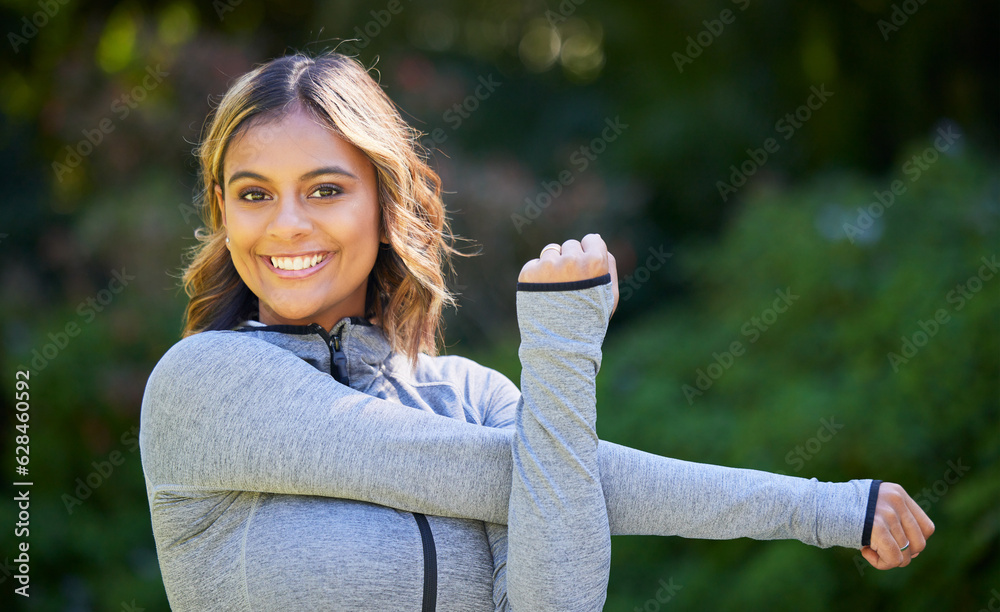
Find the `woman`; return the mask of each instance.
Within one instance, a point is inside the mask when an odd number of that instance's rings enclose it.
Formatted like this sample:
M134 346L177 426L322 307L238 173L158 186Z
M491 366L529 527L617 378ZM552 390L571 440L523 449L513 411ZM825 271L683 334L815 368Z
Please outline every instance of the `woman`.
M521 337L521 390L496 372L459 357L435 357L434 343L442 306L451 303L441 269L451 250L438 178L417 153L415 135L365 70L352 59L333 54L313 59L298 55L273 60L239 79L216 108L199 151L206 229L184 279L190 298L184 339L168 351L150 376L143 402L140 443L159 561L171 606L178 610L368 609L515 610L600 610L606 593L611 534L649 534L712 538L795 538L814 545L857 547L878 568L904 566L923 549L934 525L899 485L866 480L830 483L672 460L597 440L595 378L601 359L600 346L617 298L614 260L597 234L548 246L520 272L516 296Z

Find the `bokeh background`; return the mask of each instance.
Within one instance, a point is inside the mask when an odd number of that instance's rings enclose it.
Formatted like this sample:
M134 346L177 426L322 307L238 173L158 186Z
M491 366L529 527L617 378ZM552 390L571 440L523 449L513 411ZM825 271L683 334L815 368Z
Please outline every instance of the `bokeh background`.
M616 538L607 610L995 610L1000 603L1000 418L1000 324L998 3L928 0L642 2L635 0L301 2L248 0L122 2L65 0L1 0L0 5L0 172L5 186L0 213L3 450L0 609L53 610L168 610L158 570L135 435L144 383L155 362L179 337L184 297L176 276L200 220L193 204L196 170L191 151L212 103L234 78L258 63L286 52L344 50L371 67L412 124L424 132L433 165L444 178L454 228L477 256L458 260L452 284L462 295L458 311L448 313L445 352L472 356L518 380L513 286L519 266L547 242L600 231L618 258L623 301L609 329L599 387L601 437L674 457L835 481L873 476L903 484L937 523L931 545L910 568L883 573L868 568L855 550L818 550L796 542L690 541L677 538ZM14 371L30 369L30 601L15 596L15 438Z

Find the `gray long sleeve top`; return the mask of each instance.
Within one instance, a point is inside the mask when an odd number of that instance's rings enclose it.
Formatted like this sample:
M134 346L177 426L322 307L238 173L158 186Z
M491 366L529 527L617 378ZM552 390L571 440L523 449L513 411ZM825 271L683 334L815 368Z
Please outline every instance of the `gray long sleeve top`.
M710 538L797 539L812 545L859 547L869 530L876 488L867 480L833 483L668 459L596 439L594 385L612 298L610 284L518 292L523 393L501 374L460 357L421 355L414 369L403 355L393 353L379 328L354 319L341 320L328 335L311 328L272 327L196 334L179 342L164 355L150 376L142 404L140 445L158 557L168 598L174 610L419 610L427 600L427 572L434 571L433 597L439 610L601 609L607 582L609 534L642 534Z

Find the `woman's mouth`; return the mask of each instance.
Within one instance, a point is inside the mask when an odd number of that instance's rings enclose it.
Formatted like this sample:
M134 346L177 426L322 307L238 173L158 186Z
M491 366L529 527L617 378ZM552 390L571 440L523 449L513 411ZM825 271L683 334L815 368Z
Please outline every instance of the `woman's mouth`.
M272 271L284 278L300 278L311 274L323 266L329 260L330 252L293 256L265 256L261 257Z
M269 258L272 265L279 270L296 271L311 268L315 266L326 258L326 253L321 254L315 254L306 256L286 257L278 257L272 256Z

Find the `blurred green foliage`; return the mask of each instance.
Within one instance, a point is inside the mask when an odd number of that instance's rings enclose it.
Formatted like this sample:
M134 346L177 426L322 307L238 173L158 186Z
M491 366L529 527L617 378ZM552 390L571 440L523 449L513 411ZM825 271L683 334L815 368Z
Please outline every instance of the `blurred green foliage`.
M875 477L902 484L935 521L937 530L926 552L908 569L885 574L872 569L854 551L823 551L789 543L722 543L637 539L616 543L610 609L630 610L652 596L659 577L686 586L669 605L673 610L977 610L985 605L1000 573L1000 512L998 374L1000 255L1000 174L994 165L966 153L940 159L872 224L870 242L850 244L842 224L858 222L857 206L867 208L896 175L875 182L840 173L817 177L799 189L761 193L748 200L717 243L681 252L680 261L693 287L691 302L650 313L609 340L599 387L602 437L673 457L836 481ZM684 394L683 384L698 389L696 370L706 370L736 340L746 346L744 355L720 360L730 364L702 395ZM786 288L799 297L768 326L775 289ZM889 353L905 355L904 336L917 347L906 363L892 363ZM942 309L948 315L939 326L933 316Z
M199 221L192 202L196 171L190 152L212 103L234 78L266 59L294 50L356 52L419 130L444 181L456 231L480 244L482 255L456 262L461 310L448 314L447 351L473 355L518 379L512 285L518 269L546 243L598 230L610 244L628 294L611 325L600 382L600 434L609 439L678 458L837 480L873 476L900 483L927 503L938 528L930 549L907 571L858 571L853 551L823 551L788 542L690 542L674 538L616 539L608 609L936 610L985 608L998 581L998 279L958 303L954 295L997 250L999 80L997 76L997 3L858 0L852 3L725 1L652 5L641 1L404 2L390 14L387 2L0 0L0 171L7 187L0 210L2 372L10 383L19 364L37 370L32 377L32 599L16 603L34 610L165 610L134 434L144 383L155 362L178 337L184 300L176 274ZM770 138L781 145L726 199L718 188ZM906 363L888 361L942 308L949 318ZM814 86L834 93L786 138L778 123L806 103ZM907 188L864 229L856 207L868 207L898 179ZM3 457L13 457L13 396L3 394ZM942 128L963 135L954 146L918 166ZM970 470L940 496L933 488L959 458ZM0 564L0 609L11 609L10 566ZM552 199L527 226L511 222L546 194ZM798 295L785 312L767 314L779 289ZM829 442L811 442L826 419L844 425ZM15 557L12 529L0 529L0 559ZM894 30L884 28L901 6L918 7ZM615 119L627 127L613 140L594 142ZM662 582L682 586L668 603L655 601ZM662 265L647 265L649 253L671 254ZM733 341L746 349L724 368ZM486 95L475 94L483 80L499 83Z
M762 191L747 199L717 241L679 245L676 260L690 289L689 299L650 310L639 318L610 328L598 383L599 433L604 439L684 460L756 469L828 481L873 477L902 484L936 523L928 549L907 569L882 573L869 567L856 551L815 549L796 542L706 542L673 538L615 537L608 609L735 610L977 610L986 606L1000 574L1000 477L1000 408L997 395L1000 275L1000 244L1000 173L995 164L967 151L940 158L873 222L865 240L849 241L843 224L854 224L900 174L873 180L842 172L820 175L799 188ZM519 368L510 346L501 355L481 359L517 379ZM794 297L786 312L767 314L780 288ZM904 338L916 343L916 354L894 366L888 354L903 354ZM931 323L940 309L949 316L935 329ZM668 603L662 582L679 588ZM724 356L735 341L743 345L739 355ZM699 370L712 382L697 386ZM899 164L922 150L908 151Z

